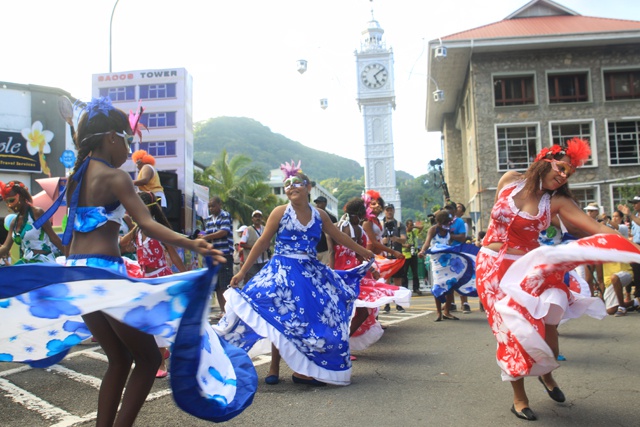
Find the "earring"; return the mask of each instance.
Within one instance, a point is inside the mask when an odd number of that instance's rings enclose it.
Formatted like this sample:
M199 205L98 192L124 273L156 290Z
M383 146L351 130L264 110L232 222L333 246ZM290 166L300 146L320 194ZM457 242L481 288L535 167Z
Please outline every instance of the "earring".
M543 186L542 181L541 179L539 182L539 188L541 192L543 190Z

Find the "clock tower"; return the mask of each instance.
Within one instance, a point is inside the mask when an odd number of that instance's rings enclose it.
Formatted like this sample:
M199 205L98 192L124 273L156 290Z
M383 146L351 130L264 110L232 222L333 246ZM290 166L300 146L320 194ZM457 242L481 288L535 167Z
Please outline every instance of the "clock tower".
M366 29L362 31L361 48L355 52L357 67L358 90L357 101L363 116L364 130L365 164L365 189L373 189L379 192L386 204L392 203L395 207L395 216L398 221L402 220L400 195L396 187L392 124L392 114L395 107L393 52L391 48L387 49L382 39L384 31L374 18L372 10L372 16Z

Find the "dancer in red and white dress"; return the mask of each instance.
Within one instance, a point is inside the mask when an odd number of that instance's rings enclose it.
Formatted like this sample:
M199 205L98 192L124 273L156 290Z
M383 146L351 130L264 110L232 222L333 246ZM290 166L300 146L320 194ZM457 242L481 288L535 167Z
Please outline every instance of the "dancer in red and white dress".
M536 416L530 408L524 385L524 376L537 376L551 398L561 403L566 399L550 372L557 367L558 344L557 325L563 317L576 317L584 313L604 318L603 302L596 298L583 298L570 293L563 280L565 273L580 264L606 261L612 252L605 250L608 245L625 244L624 239L614 230L592 220L574 203L566 181L591 154L587 142L574 138L563 147L556 145L542 150L524 174L511 171L505 173L498 184L496 202L491 213L491 220L476 263L476 282L479 295L487 314L489 323L498 342L497 361L502 371L503 380L511 382L514 393L512 412L519 418L535 420ZM549 227L550 219L556 215L572 230L580 230L587 236L599 233L614 234L619 236L598 236L566 245L538 248L538 234ZM637 257L633 245L626 243L622 256ZM599 243L604 249L594 249Z
M355 314L351 321L350 338L350 346L352 350L363 350L379 340L383 333L383 329L377 318L379 307L393 302L408 307L410 303L411 293L408 289L388 284L384 282L403 267L404 257L390 259L377 255L374 270L369 272L360 283L360 290L358 298L355 303ZM345 206L345 211L349 218L339 223L339 228L358 243L368 248L377 254L381 254L392 250L381 244L382 229L377 217L383 210L384 202L377 191L369 190L362 199L352 199ZM335 246L335 269L346 269L351 268L359 263L354 253L341 246ZM364 221L364 225L360 226L360 221Z

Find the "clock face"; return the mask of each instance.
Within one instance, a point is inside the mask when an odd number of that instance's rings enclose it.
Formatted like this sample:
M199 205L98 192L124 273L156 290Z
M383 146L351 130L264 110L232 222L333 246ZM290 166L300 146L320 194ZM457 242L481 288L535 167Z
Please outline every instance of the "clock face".
M362 70L361 75L361 79L363 83L367 88L372 89L377 89L385 85L387 81L388 77L388 73L386 69L382 64L377 63L373 63L368 65Z

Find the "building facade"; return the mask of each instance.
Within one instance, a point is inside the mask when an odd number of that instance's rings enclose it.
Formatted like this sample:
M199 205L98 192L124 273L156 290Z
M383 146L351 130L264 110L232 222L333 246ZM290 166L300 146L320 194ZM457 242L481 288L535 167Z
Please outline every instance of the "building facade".
M30 84L19 84L7 82L0 82L0 180L6 183L15 180L23 182L34 196L43 189L35 180L50 177L64 177L75 161L75 149L71 138L70 129L58 111L58 100L60 96L70 97L69 93L61 89ZM0 203L0 216L5 216L8 212L5 203ZM32 144L39 143L41 148Z
M589 141L592 149L591 159L571 178L570 188L582 208L589 202L598 202L608 214L633 193L640 179L640 22L590 17L583 16L553 1L533 0L500 22L433 40L429 44L430 51L426 123L427 130L441 132L443 137L445 177L453 200L465 202L477 231L486 230L498 180L506 170L525 171L542 148L578 137Z
M174 227L189 233L192 229L192 208L194 164L192 104L192 78L185 68L173 68L171 69L141 70L96 74L92 75L92 96L110 96L114 106L126 112L135 111L142 105L145 109L140 121L149 131L143 130L142 141L136 141L135 149L143 149L155 157L157 169L160 173L168 204L167 216ZM130 159L121 167L133 175L137 175L137 168Z

